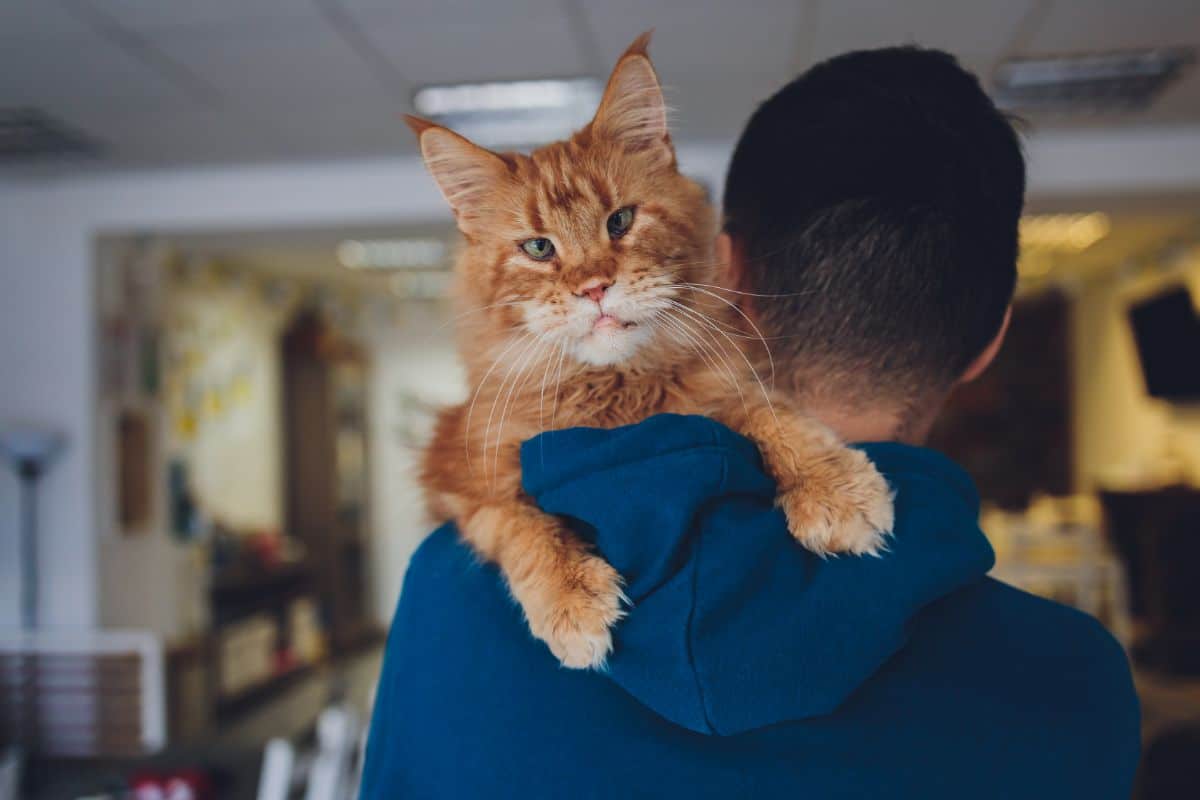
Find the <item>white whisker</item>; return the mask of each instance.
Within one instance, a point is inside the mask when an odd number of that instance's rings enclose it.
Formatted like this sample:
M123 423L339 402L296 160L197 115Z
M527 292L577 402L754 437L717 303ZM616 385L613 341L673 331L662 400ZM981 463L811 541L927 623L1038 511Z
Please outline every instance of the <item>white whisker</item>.
M520 363L522 358L537 342L537 334L532 332L524 339L522 346L510 364L501 381L490 408L482 443L481 455L484 461L484 473L487 477L487 452L494 416L500 399L509 380ZM491 488L491 481L489 477L489 492Z
M557 429L557 418L559 399L561 392L561 382L567 347L564 343L560 350L556 372L554 396L554 402L551 419L551 429Z
M547 344L539 338L523 358L520 368L510 386L502 408L495 443L493 449L493 479L498 476L498 466L500 449L503 438L503 433L508 417L511 402L517 390L523 387L526 380L526 371L544 350Z
M528 332L522 336L514 338L495 358L479 382L473 395L465 421L463 434L467 465L470 472L474 474L471 458L470 448L471 436L471 422L475 406L482 389L496 368L507 353L520 343L535 335L533 332Z
M744 408L748 413L748 407L737 372L728 361L723 344L713 336L712 332L707 330L702 325L699 330L692 326L685 317L674 316L673 321L687 332L691 338L698 341L713 354L720 365L720 369L714 368L714 370L728 379L737 392ZM704 340L699 338L702 332L707 335L712 344L708 344ZM734 345L735 349L741 350Z
M776 373L773 355L761 331L751 318L734 303L699 285L686 283L682 285L718 300L732 309L744 319L754 332L762 344L767 356L770 368L770 380L774 387ZM758 377L755 370L755 377Z
M754 378L773 417L778 424L778 418L769 392L752 363L741 348L725 333L707 321L702 314L691 309L687 309L694 314L696 321L707 325L714 333L718 333L726 338L746 364L750 374Z

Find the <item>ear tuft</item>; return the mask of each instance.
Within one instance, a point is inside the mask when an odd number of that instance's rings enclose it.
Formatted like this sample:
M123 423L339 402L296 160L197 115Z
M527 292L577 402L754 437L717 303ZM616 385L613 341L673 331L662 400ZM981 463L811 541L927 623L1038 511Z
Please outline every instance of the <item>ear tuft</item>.
M598 132L616 139L634 150L658 149L673 158L668 132L666 107L659 81L647 53L652 31L647 31L637 38L619 59L610 77L601 102L592 124Z
M638 55L648 58L648 49L654 33L654 29L652 28L641 34L631 43L622 56L622 59L629 56Z
M434 127L438 127L436 123L414 115L408 114L402 114L403 119L410 128L419 138L424 131Z

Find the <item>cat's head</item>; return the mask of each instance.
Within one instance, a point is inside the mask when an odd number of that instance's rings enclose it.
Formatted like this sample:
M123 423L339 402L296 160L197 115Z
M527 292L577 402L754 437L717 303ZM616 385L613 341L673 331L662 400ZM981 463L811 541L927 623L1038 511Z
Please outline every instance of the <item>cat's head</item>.
M646 51L650 34L643 34L625 53L614 68L593 121L567 140L543 146L528 155L487 151L452 131L415 117L407 119L419 137L422 157L452 209L467 245L458 285L469 307L484 309L473 316L474 329L493 342L521 336L546 345L546 351L595 366L629 363L653 364L677 351L680 323L667 324L663 319L685 314L675 303L690 307L695 295L680 284L712 282L710 251L715 223L703 189L678 171L660 84Z

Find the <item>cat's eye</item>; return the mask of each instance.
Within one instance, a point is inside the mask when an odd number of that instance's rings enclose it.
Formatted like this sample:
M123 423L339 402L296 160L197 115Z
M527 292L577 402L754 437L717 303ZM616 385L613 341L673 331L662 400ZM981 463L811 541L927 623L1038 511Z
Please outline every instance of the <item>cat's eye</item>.
M539 237L530 239L520 243L520 247L527 255L536 260L543 261L549 259L554 255L555 251L554 244L547 238Z
M607 224L607 230L611 238L615 239L619 238L629 231L634 219L635 209L631 205L617 210L608 217Z

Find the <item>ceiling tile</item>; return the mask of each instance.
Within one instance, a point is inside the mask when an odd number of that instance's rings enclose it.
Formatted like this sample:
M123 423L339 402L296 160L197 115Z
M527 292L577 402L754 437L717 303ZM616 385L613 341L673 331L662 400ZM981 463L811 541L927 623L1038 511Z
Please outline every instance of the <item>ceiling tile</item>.
M416 152L415 137L401 119L399 109L380 104L331 99L316 116L304 107L274 107L258 110L261 118L290 149L311 158L333 158L411 154Z
M813 61L821 60L849 50L911 44L947 50L958 57L964 64L979 71L988 72L1002 56L1024 17L1033 5L1033 0L981 3L958 2L948 3L943 0L907 0L903 4L885 0L840 0L821 4L814 39Z
M0 41L71 37L88 35L89 31L84 23L57 3L40 0L3 0L0 4Z
M113 110L155 108L181 108L189 105L188 99L163 77L118 47L95 36L64 39L8 41L0 49L0 104L29 104L48 107L105 107Z
M201 25L230 25L267 20L316 19L321 15L312 0L194 0L181 2L168 0L71 0L105 13L132 30L143 32Z
M460 0L446 4L418 3L416 8L383 7L374 3L348 3L351 15L374 46L410 85L551 76L572 76L591 72L572 33L566 13L557 0L524 0L511 4L464 3ZM507 13L498 14L496 8L503 5Z
M106 161L129 164L158 164L210 162L214 161L273 160L296 157L297 153L278 137L253 121L227 112L201 109L180 111L155 110L132 113L108 114L81 113L67 119L90 131L105 147L103 156Z
M1200 43L1200 4L1195 0L1071 0L1055 0L1046 16L1023 48L1028 53L1048 54L1189 44Z
M516 27L541 17L563 15L562 3L554 0L331 0L357 18L364 19L387 17L419 27L437 23L460 21L471 23L481 28L481 33L498 26Z
M161 31L154 38L155 45L164 53L216 88L223 97L238 105L291 101L303 102L311 115L319 115L323 104L346 98L383 98L383 89L365 63L336 31L322 20L290 20L281 22L244 24L234 28L201 26Z
M774 71L782 80L792 69L804 40L802 4L796 0L758 0L750 10L744 4L725 0L669 0L649 4L641 0L590 0L582 5L588 27L594 35L607 71L619 55L640 33L651 28L656 30L650 53L665 84L675 83L690 73L713 77L739 71Z
M667 102L671 110L669 121L673 138L679 142L732 140L737 136L755 108L783 85L786 80L772 71L764 73L742 72L698 80L688 78L681 81L669 83L666 87Z
M1193 67L1179 82L1168 87L1154 102L1148 112L1154 114L1156 119L1166 122L1183 122L1189 120L1195 121L1200 115L1200 70Z

